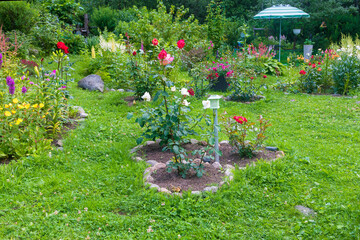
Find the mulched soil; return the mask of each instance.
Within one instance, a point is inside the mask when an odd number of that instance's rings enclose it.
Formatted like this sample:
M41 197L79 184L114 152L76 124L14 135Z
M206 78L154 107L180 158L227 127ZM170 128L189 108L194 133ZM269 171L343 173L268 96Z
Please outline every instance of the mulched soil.
M216 170L212 165L205 164L205 172L202 178L198 178L193 171L186 179L184 179L178 175L176 171L169 173L164 169L160 169L150 175L155 179L154 183L171 191L176 191L176 188L180 188L182 192L190 189L194 191L202 190L206 187L212 184L221 182L224 175L221 171ZM221 144L220 149L223 154L220 158L220 164L223 166L229 164L234 166L235 164L240 167L244 167L254 162L258 161L258 159L263 159L269 161L276 159L276 152L265 150L260 151L252 158L240 158L238 154L234 150L230 144ZM147 160L154 160L161 163L167 163L174 155L168 151L162 153L162 148L157 144L151 144L140 149L136 154L140 157ZM186 150L191 151L204 147L200 144L187 144L183 146ZM198 156L191 156L192 158L196 158ZM212 159L210 163L214 163Z

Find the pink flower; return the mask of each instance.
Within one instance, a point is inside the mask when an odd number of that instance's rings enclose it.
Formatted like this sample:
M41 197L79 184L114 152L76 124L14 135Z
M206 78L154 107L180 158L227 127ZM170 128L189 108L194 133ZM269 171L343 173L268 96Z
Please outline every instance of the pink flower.
M171 63L174 59L175 58L170 56L172 55L168 54L167 55L163 61L162 63L163 65L167 65Z

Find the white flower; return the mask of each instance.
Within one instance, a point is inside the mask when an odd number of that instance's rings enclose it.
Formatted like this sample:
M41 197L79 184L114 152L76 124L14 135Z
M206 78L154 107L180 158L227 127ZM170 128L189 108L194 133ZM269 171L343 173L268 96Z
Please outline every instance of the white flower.
M186 100L184 100L182 104L186 106L189 106L190 104L191 103Z
M174 86L173 86L170 88L172 92L175 92L176 91L176 87Z
M151 101L151 97L149 93L147 92L145 92L143 96L141 98L145 100L146 101Z
M208 100L204 100L206 101L202 101L203 107L205 109L210 108L210 101Z
M358 50L360 50L360 46L357 45L356 48Z
M181 94L181 95L188 96L189 96L189 93L187 89L185 88L183 88L180 90Z

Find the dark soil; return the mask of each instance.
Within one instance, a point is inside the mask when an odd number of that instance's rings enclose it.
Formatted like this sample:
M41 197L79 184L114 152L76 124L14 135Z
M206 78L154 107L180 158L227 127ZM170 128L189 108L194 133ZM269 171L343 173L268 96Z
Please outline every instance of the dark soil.
M205 163L205 174L199 179L194 172L189 174L185 180L178 174L176 170L170 173L167 172L165 168L158 170L151 175L154 179L154 183L162 187L174 192L190 190L195 191L203 190L204 188L213 184L217 184L222 181L224 174L216 169L211 165ZM221 144L220 149L223 155L219 157L221 166L225 166L226 164L235 165L235 164L240 167L244 167L261 159L269 161L276 159L276 152L265 150L260 151L252 158L241 158L234 150L230 144ZM149 160L154 160L161 163L165 163L173 158L173 154L168 151L162 153L162 148L158 143L142 147L137 153L141 158ZM202 148L204 146L197 144L187 144L183 146L187 151L191 151ZM196 158L199 156L189 156L192 158ZM211 159L211 163L215 162Z
M65 135L66 137L67 132L72 131L70 130L76 129L79 124L78 122L74 121L74 119L70 119L72 120L64 124L63 125L63 126L60 133L58 133L54 139L53 138L52 145L57 146L58 140L64 139L63 138Z
M128 104L128 106L133 106L134 105L134 101L136 101L136 96L128 96L123 99L123 100L127 102Z
M153 172L151 176L156 180L153 182L163 188L167 188L169 190L173 192L178 192L190 190L195 191L201 191L212 183L218 183L221 181L224 174L219 171L209 164L207 164L204 168L205 171L203 176L201 178L197 177L195 172L191 172L185 179L179 176L176 170L168 173L165 168L161 168L155 172Z

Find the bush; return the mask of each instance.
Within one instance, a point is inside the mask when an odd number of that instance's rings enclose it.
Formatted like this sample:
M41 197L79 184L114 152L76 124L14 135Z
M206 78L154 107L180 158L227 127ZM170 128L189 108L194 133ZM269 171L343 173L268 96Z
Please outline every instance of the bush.
M23 2L8 2L0 2L0 24L5 32L15 30L17 30L27 34L36 22L38 13L36 9L31 8L30 4Z
M75 0L46 0L43 2L43 6L52 14L58 16L59 20L60 20L68 24L74 25L83 24L82 17L84 13L82 8L79 3L75 2Z
M119 20L119 14L117 10L112 9L109 7L98 7L100 8L94 10L93 14L91 15L90 22L92 26L97 28L94 28L94 33L98 35L99 33L97 29L99 28L102 32L106 29L111 32L114 31Z
M344 95L349 93L349 90L355 89L359 87L360 81L360 61L356 55L341 54L341 60L339 59L335 61L332 67L333 78L334 82L334 89L335 93L342 94Z

